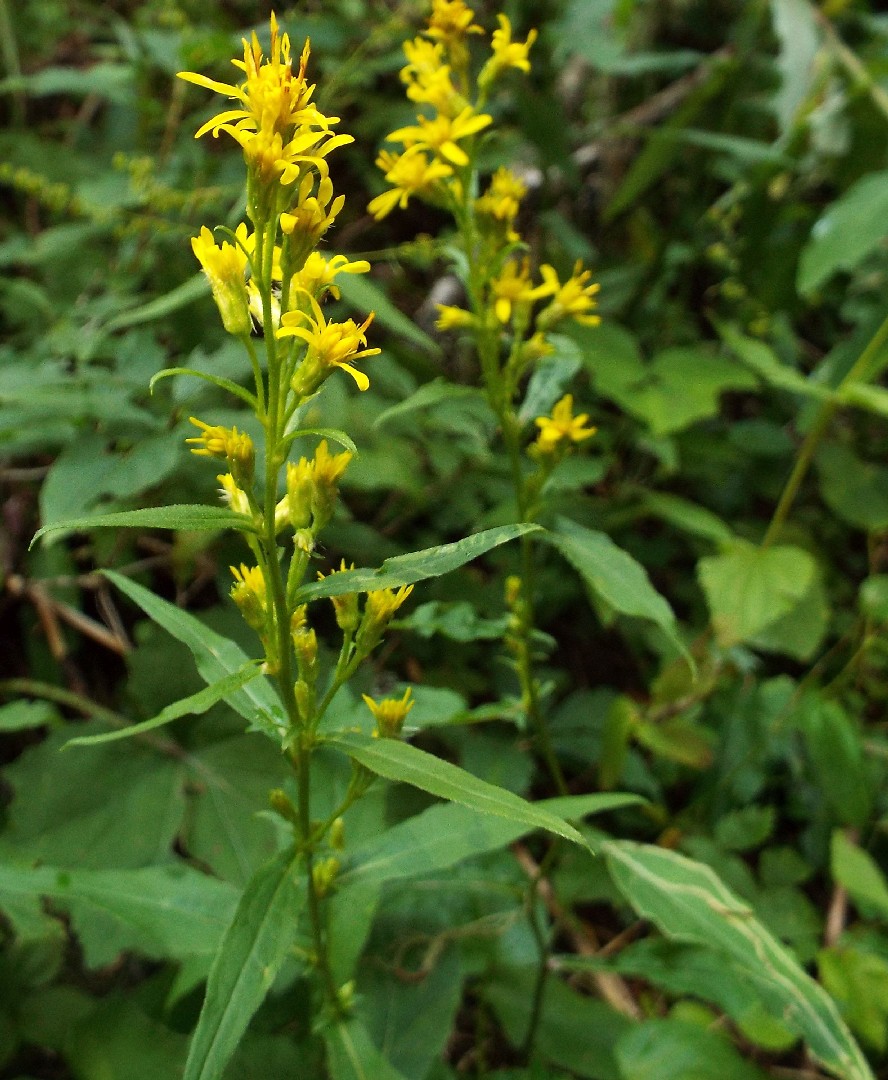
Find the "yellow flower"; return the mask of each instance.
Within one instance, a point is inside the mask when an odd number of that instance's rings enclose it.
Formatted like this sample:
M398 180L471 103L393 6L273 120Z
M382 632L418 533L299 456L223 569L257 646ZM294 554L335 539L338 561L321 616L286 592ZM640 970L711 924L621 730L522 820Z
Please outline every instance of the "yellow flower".
M369 212L379 221L397 207L406 208L410 196L432 194L441 180L452 176L452 168L443 162L431 160L421 151L398 155L382 150L375 164L384 172L386 180L392 185L391 189L374 198L368 205Z
M259 566L248 567L243 563L239 569L233 566L229 568L236 580L231 589L231 597L240 610L247 624L257 630L264 628L267 616L267 589L263 571Z
M474 325L475 319L471 312L456 306L437 304L438 316L435 324L437 329L444 332L454 329L464 328Z
M340 295L339 289L335 284L335 279L340 273L353 274L367 273L371 270L370 263L365 260L349 261L345 255L335 255L328 260L317 251L313 251L307 257L300 271L294 275L291 284L290 308L295 306L298 292L302 292L319 300L328 292L338 299Z
M315 182L313 174L307 174L302 180L299 185L295 204L288 213L281 214L280 221L281 229L285 236L291 238L291 244L300 243L304 249L303 254L313 248L332 225L343 207L345 200L344 196L340 195L333 199L333 186L327 175L322 176L318 183L317 192L313 195Z
M241 336L251 333L251 323L245 274L248 261L247 253L239 246L223 241L221 245L217 245L210 230L205 225L198 236L191 239L192 248L210 283L214 299L226 330L233 335Z
M500 167L492 176L488 189L475 203L478 212L489 215L511 225L517 216L521 201L527 193L527 187L513 171L506 167Z
M185 440L188 444L197 444L191 452L199 456L217 457L228 460L240 483L248 483L252 478L255 459L255 447L249 435L239 432L236 427L231 428L209 425L194 417L190 417L190 422L200 429L201 434Z
M491 43L492 55L483 68L479 76L479 86L483 87L489 85L497 76L510 67L514 67L526 73L530 73L529 51L538 36L536 29L531 29L525 42L512 41L510 20L503 14L498 14L499 28L493 32Z
M349 361L381 353L379 348L360 348L366 345L366 330L373 318L372 313L359 327L351 318L342 323L327 322L316 300L310 297L313 317L301 311L289 312L282 317L282 326L278 332L279 337L294 336L304 341L309 348L302 366L307 366L313 386L304 386L305 376L300 380L301 370L294 377L294 389L299 393L311 393L327 373L322 370L337 367L348 372L362 391L369 387L369 380L366 374L356 369ZM307 326L298 325L307 321Z
M397 130L388 136L388 141L404 143L408 155L415 149L430 149L451 164L461 167L468 164L469 157L457 142L479 132L492 123L492 117L486 114L479 114L468 104L458 115L452 118L440 114L432 119L422 116L417 116L417 126L409 126Z
M339 628L349 635L353 634L360 620L359 607L359 598L357 593L347 593L331 596L330 599L334 607L336 621ZM331 570L331 575L354 569L354 562L348 567L343 557L339 570ZM328 576L318 570L318 580L322 580Z
M451 48L462 45L467 34L472 33L483 33L483 28L473 22L474 12L461 0L433 0L431 14L428 27L424 32L427 36L439 41Z
M246 74L245 81L237 85L222 83L193 72L179 72L179 78L241 102L242 108L228 110L215 116L199 129L195 137L199 138L208 131L218 134L220 129L276 132L284 137L297 126L310 125L327 128L339 119L326 117L310 102L315 86L306 84L305 73L310 50L306 40L296 77L292 72L289 35L279 35L276 17L273 13L270 18L271 44L269 58L265 58L255 32L250 43L243 39L244 60L234 59L231 63Z
M224 502L236 513L247 516L251 516L251 510L247 494L238 486L234 476L229 473L218 475L217 479L221 485L220 493Z
M397 738L401 733L406 717L415 703L411 698L411 688L407 687L402 698L387 698L378 702L366 694L362 695L363 699L375 718L377 727L375 736L385 738Z
M596 427L584 427L589 418L588 414L572 415L573 400L572 395L568 394L561 398L553 408L551 417L539 417L534 421L540 429L535 446L543 453L552 453L564 439L577 444L593 436L596 432Z
M509 260L504 266L498 277L490 281L494 299L494 308L496 316L502 324L508 323L511 317L514 304L530 304L540 298L551 294L553 288L549 282L534 287L531 282L528 259L524 259L520 264L515 260Z
M439 112L449 115L465 105L465 101L453 85L450 66L445 62L444 47L440 42L429 42L418 36L415 40L405 42L402 47L409 63L400 70L400 78L406 85L406 96L414 102L431 105Z
M581 269L582 263L578 260L575 265L572 276L562 284L554 268L548 265L541 266L541 274L551 288L552 300L540 314L538 320L540 327L545 329L566 318L572 318L583 325L594 326L599 325L601 320L598 315L589 314L597 305L595 297L600 290L599 283L586 284L591 277L591 271Z
M356 638L356 645L359 653L366 656L379 642L388 624L413 591L413 584L395 589L382 589L368 592L366 599L363 616Z

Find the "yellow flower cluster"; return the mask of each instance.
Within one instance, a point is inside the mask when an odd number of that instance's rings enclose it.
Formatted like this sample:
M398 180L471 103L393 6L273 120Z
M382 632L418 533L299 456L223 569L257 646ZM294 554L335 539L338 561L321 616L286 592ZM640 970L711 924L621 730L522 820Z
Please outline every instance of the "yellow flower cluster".
M388 141L405 147L399 154L384 149L376 161L391 188L372 200L367 209L379 220L398 207L405 208L411 196L421 197L433 203L452 206L459 202L466 188L466 170L471 167L470 153L472 138L492 124L492 117L483 111L483 102L490 84L509 67L529 71L528 52L537 34L532 31L524 43L511 42L511 25L505 15L499 15L500 28L492 34L492 54L478 77L476 101L470 103L466 97L469 61L468 35L483 35L483 29L474 22L474 12L461 0L434 0L428 25L421 36L403 45L407 63L400 73L408 99L428 108L433 115L417 114L416 124L401 128L388 135Z
M461 232L467 262L465 281L470 308L439 304L437 326L440 331L466 330L496 348L497 358L480 356L487 391L500 403L513 401L527 367L553 351L547 335L566 319L592 327L600 321L595 311L599 286L591 281L591 273L578 262L564 281L552 265L543 265L535 276L516 225L526 186L518 173L506 167L497 168L480 194L475 164L475 137L489 129L493 118L483 110L493 84L509 69L530 72L529 54L538 34L532 29L523 40L515 40L509 18L501 13L489 44L489 53L475 79L471 78L470 36L485 34L465 0L433 0L428 25L421 35L403 45L407 62L400 74L408 98L426 111L416 116L416 123L391 132L387 141L404 147L399 153L384 148L376 161L390 187L370 202L368 210L379 220L416 197L451 211ZM564 402L557 405L555 419L542 418L540 446L547 450L581 441L573 436L564 444L552 435L564 414Z
M354 140L350 135L332 133L340 118L323 115L312 100L315 87L307 81L308 41L294 72L289 38L270 15L270 51L266 58L255 34L243 44L243 58L231 61L245 76L239 83L224 83L193 72L179 72L182 79L232 99L236 107L221 111L201 126L195 135L227 133L241 145L248 172L247 213L253 228L242 222L220 245L206 226L191 244L209 280L226 331L245 338L255 325L264 326L304 353L287 364L294 395L310 396L336 367L350 372L362 390L370 384L366 376L349 365L349 358L371 356L380 350L366 349L364 334L370 320L358 328L351 320L341 324L326 321L318 306L328 293L338 297L335 279L340 273L365 273L371 268L365 260L350 261L342 255L326 258L315 249L342 210L344 196L335 196L327 161L330 152Z

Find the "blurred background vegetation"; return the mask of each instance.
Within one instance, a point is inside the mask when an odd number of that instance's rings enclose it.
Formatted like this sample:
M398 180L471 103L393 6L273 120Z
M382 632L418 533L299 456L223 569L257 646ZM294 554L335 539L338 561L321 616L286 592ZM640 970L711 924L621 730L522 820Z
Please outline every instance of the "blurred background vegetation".
M888 15L863 0L488 0L474 5L489 28L504 9L519 34L538 26L531 76L516 80L491 103L502 137L486 164L512 163L530 188L520 223L536 257L566 271L581 258L601 282L602 327L572 331L567 345L577 401L600 429L592 445L553 478L552 501L633 553L674 607L700 670L695 683L655 627L591 602L560 562L542 563L539 607L553 732L573 792L629 789L650 802L596 819L602 833L660 843L710 865L828 990L880 1076L888 1076L888 836L885 624L888 619L888 395L878 382L888 355L879 342L854 393L833 393L888 316ZM241 35L268 22L267 3L0 1L0 507L4 589L0 598L0 860L67 873L74 892L48 876L24 892L0 871L0 1076L9 1080L152 1080L178 1076L219 925L165 936L102 905L121 873L140 872L146 894L188 870L214 874L221 927L247 877L277 846L265 793L281 780L278 755L221 705L163 737L58 755L71 731L146 718L201 685L188 654L113 591L98 569L119 568L252 648L226 596L236 540L204 534L82 532L28 551L36 527L95 511L211 499L212 474L184 448L189 414L250 428L250 419L203 381L149 381L163 366L188 366L239 380L249 367L220 327L188 241L202 226L241 220L242 160L226 141L191 137L217 105L173 76L182 68L228 79ZM530 1006L534 944L522 908L527 876L508 849L465 864L449 880L390 885L373 926L358 988L370 1033L408 1080L477 1076L611 1080L726 1080L819 1075L789 1031L711 949L659 938L638 921L603 865L565 854L554 873L556 945L566 967L595 953L582 971L551 985L532 1071L517 1054ZM318 101L356 141L339 152L332 173L347 201L329 248L374 262L371 278L343 284L343 311L376 313L371 391L361 395L333 379L323 394L323 425L347 429L361 450L343 482L344 507L326 536L329 559L366 565L512 519L510 478L487 407L469 392L409 412L396 407L434 377L474 384L473 359L434 331L435 303L458 300L444 217L421 205L374 223L365 206L384 186L373 161L385 134L414 116L397 77L403 43L426 18L425 0L308 0L276 11L295 43L310 36ZM509 721L515 676L502 661L503 577L517 555L510 551L420 589L379 669L417 683L425 744L488 779L531 797L552 795ZM227 1077L294 1075L314 1062L306 1015L293 1018L294 974L283 973ZM828 424L778 539L797 555L749 572L804 439L829 407ZM356 842L425 808L424 800L383 787L351 825Z

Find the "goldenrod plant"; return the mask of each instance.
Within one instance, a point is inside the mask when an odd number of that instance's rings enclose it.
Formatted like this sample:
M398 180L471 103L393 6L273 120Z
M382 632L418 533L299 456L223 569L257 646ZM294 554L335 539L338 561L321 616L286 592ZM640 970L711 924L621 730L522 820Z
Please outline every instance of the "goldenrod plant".
M555 350L552 336L566 320L594 327L601 321L595 310L599 286L579 262L563 281L551 264L533 270L528 246L516 227L526 187L517 171L502 165L486 178L481 167L483 142L496 138L494 117L485 111L493 91L513 71L530 73L530 52L538 33L532 28L523 41L514 38L509 18L500 13L488 44L471 8L461 0L434 0L427 25L420 35L403 45L407 63L399 72L408 98L420 108L415 124L392 131L386 141L403 149L381 151L376 161L390 187L369 202L369 211L380 220L415 197L450 212L456 226L457 265L468 306L438 305L437 328L469 336L474 343L483 387L496 416L510 462L516 517L524 523L540 516L540 494L555 465L596 433L585 414L574 417L572 394L547 402L551 414L528 418L520 408L529 375ZM507 640L520 684L521 711L560 793L567 793L567 785L548 732L534 660L539 647L535 639L534 597L536 573L532 535L523 536L521 572L511 577L505 594L512 619ZM472 51L483 51L483 59L475 63Z
M224 673L201 692L141 724L72 742L92 744L143 733L186 713L247 692L249 724L274 739L292 770L292 783L270 791L270 805L290 841L248 884L209 976L206 998L185 1069L186 1080L218 1078L280 966L293 952L304 922L308 937L298 952L315 985L314 1013L333 1060L348 1060L353 1041L365 1039L353 1016L353 984L331 955L347 946L329 939L327 906L336 889L346 838L343 816L367 790L375 774L406 781L444 798L585 843L577 831L558 817L399 740L413 704L410 688L394 697L363 696L366 713L343 730L328 721L331 706L362 663L374 652L417 581L446 572L530 529L526 524L490 530L459 542L397 557L376 570L319 569L318 536L336 513L339 481L358 449L346 431L300 428L300 418L328 379L346 373L361 392L371 385L365 366L381 350L367 343L373 315L360 322L328 318L322 305L337 294L337 275L367 273L370 263L322 253L319 247L343 207L344 197L334 193L328 156L353 138L333 132L340 119L323 114L312 101L315 87L308 81L309 43L305 43L294 69L290 39L271 15L268 55L255 34L233 62L243 79L230 85L189 71L179 77L236 102L201 125L196 135L230 136L241 148L246 168L246 220L232 229L203 227L192 241L225 330L246 349L254 376L252 389L192 369L170 368L155 377L187 374L207 379L249 404L262 430L261 447L245 432L193 417L192 453L218 463L221 506L179 506L93 517L89 525L158 525L179 528L233 528L242 535L251 560L232 567L231 598L263 647L260 659L231 664L241 653L229 642L223 654L199 625L119 575L112 579L164 626L190 644L204 675ZM316 752L334 746L352 760L352 775L337 805L320 820L314 815L312 765ZM323 663L311 605L319 600L331 601L341 641L335 662ZM293 459L293 445L314 439L314 451Z

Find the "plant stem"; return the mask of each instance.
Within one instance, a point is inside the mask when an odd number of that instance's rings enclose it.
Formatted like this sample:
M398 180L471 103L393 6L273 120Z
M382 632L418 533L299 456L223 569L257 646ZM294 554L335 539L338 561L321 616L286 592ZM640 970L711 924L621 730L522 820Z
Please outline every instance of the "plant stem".
M829 399L822 404L804 439L791 472L779 500L762 542L762 547L767 548L772 544L789 515L803 481L809 469L821 441L841 403ZM868 369L879 350L888 340L888 316L886 316L867 345L835 389L837 394L846 386L858 381L869 374Z
M275 517L279 471L284 461L283 428L288 387L283 383L287 373L282 370L273 320L271 291L274 233L257 228L256 259L261 268L263 327L268 365L268 396L265 417L266 450L265 455L264 530L261 540L264 551L264 565L273 613L273 630L276 636L275 650L278 667L276 674L280 695L288 717L290 729L298 735L289 756L296 772L298 795L298 836L305 872L307 901L316 965L328 1005L336 1016L342 1017L342 1007L330 964L320 897L314 877L314 851L317 839L311 826L311 761L315 715L301 715L295 692L294 661L288 594L300 581L286 581L276 534ZM307 561L300 551L291 554L291 564L298 561L294 578L302 579Z

